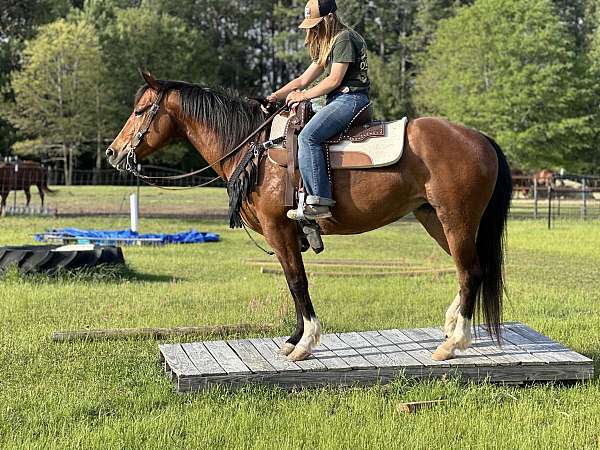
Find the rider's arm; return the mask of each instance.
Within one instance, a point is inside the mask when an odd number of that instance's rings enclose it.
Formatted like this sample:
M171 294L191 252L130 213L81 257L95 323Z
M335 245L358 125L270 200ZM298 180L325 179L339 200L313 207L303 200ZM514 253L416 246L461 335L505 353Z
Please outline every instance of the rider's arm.
M323 72L323 68L316 63L312 63L304 73L300 77L296 78L277 91L267 98L271 101L284 100L288 95L290 93L294 91L304 89L321 76Z
M325 95L337 89L341 84L347 71L349 64L347 63L334 63L332 66L331 74L325 78L318 84L312 88L302 92L296 91L289 94L286 100L287 104L291 104Z

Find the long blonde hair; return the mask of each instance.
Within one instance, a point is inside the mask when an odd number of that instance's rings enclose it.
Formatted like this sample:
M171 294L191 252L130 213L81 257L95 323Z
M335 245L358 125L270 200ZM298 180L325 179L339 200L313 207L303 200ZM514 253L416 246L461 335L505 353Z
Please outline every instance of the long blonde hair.
M325 17L317 26L306 30L306 35L305 44L312 60L317 62L320 67L325 67L330 53L334 45L336 39L341 32L349 28L335 13L335 12Z

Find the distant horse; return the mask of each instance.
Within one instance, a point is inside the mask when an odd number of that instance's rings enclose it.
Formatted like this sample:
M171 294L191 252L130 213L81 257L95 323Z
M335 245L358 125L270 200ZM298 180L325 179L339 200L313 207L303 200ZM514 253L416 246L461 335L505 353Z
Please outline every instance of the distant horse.
M54 193L47 185L47 170L40 164L33 161L21 161L16 164L19 170L15 171L15 164L0 164L0 191L1 201L0 210L4 210L6 206L6 201L8 196L11 191L16 191L23 190L26 196L26 205L30 206L31 196L30 187L33 185L37 186L41 201L41 206L44 207L45 193Z
M533 177L529 176L522 170L517 168L513 168L512 171L513 188L515 195L524 198L529 198L532 189L533 181Z
M545 169L546 170L541 170L541 171L534 175L535 179L537 180L538 186L544 186L546 187L550 185L554 182L554 178L555 172Z
M499 337L503 291L503 238L512 192L511 172L503 152L493 140L477 131L437 118L421 118L409 122L404 155L398 163L384 168L332 171L335 205L332 218L319 221L323 234L359 234L385 226L412 212L433 238L453 258L457 268L460 291L446 313L445 329L448 339L432 354L435 360L445 360L454 357L455 349L467 349L471 343L471 326L475 308L480 307L494 337ZM106 152L109 163L120 171L130 168L131 148L137 158L144 158L175 139L187 139L224 180L229 180L243 158L247 157L250 145L222 160L233 149L266 120L259 103L240 98L232 94L182 82L157 80L148 73L143 73L146 84L137 92L133 111L123 128ZM254 230L262 234L273 249L283 268L296 308L297 323L296 330L280 350L292 361L307 358L319 342L320 324L311 302L296 223L286 218L284 169L265 157L258 161L257 184L242 207L243 220ZM269 134L263 133L255 139L262 143Z

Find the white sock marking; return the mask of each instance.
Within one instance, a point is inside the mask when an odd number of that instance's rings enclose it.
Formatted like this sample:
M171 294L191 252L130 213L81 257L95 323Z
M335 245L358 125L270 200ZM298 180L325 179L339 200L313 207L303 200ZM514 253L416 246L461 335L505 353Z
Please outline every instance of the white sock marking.
M449 307L446 312L445 319L445 324L444 329L446 336L450 337L454 332L456 324L458 317L460 305L460 293L456 295L456 296L452 303Z
M305 317L303 318L304 324L304 330L303 335L296 347L300 347L304 350L310 353L315 346L319 345L320 341L321 330L321 326L319 320L315 317L311 319Z
M471 331L472 321L464 317L459 312L454 332L452 336L453 344L457 349L463 350L467 349L472 343L472 335Z

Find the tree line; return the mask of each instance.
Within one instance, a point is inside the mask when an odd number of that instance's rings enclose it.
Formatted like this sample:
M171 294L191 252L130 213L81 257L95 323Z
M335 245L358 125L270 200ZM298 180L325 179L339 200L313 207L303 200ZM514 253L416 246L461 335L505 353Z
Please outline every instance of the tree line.
M132 111L132 97L141 82L136 68L145 67L162 79L181 79L209 86L224 86L247 96L264 96L298 74L309 64L302 32L296 28L304 12L304 0L33 0L8 3L0 15L0 152L62 162L67 180L73 168L101 168L104 164L103 151ZM366 38L370 53L371 93L378 117L386 119L436 114L474 127L497 138L514 166L527 170L562 167L571 171L599 172L600 166L600 34L598 30L599 0L337 0L342 18ZM186 169L199 165L198 156L185 145L179 144L157 154L152 162Z

